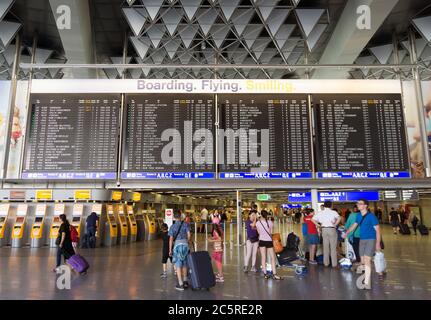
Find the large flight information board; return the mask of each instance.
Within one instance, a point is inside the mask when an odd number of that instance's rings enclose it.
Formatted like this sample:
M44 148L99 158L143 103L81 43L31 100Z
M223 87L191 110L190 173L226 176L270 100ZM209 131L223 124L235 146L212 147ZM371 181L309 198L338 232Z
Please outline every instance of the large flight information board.
M312 178L311 132L309 104L307 95L265 94L246 95L242 94L230 94L228 95L219 95L218 102L220 109L221 128L224 136L219 135L219 147L220 178L227 179L261 178L268 179L276 178L291 179Z
M408 156L402 100L399 94L364 94L334 95L324 94L312 96L316 117L316 151L318 178L410 178Z
M214 152L215 139L214 139L215 105L214 96L210 94L140 94L140 95L126 95L127 117L125 131L125 141L123 149L123 165L121 178L126 179L206 179L215 177Z
M115 179L117 170L117 158L119 127L119 115L121 104L120 94L32 94L30 98L31 111L30 115L28 136L26 141L22 177L24 179Z

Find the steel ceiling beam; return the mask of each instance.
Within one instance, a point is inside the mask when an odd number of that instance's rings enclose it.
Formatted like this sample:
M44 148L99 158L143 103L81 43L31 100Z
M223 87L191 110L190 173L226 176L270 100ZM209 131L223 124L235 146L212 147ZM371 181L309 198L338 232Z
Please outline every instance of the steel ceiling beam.
M320 59L319 64L326 64L337 63L348 64L353 63L358 57L391 12L400 0L349 0L347 3L334 31ZM357 10L360 5L366 5L370 8L371 28L363 30L358 28L357 23L359 17ZM312 78L317 79L323 79L333 77L342 79L348 77L348 73L343 70L329 74L326 70L319 70L314 73Z
M72 64L77 63L94 63L94 50L92 36L93 34L91 24L89 2L86 0L67 0L67 5L70 9L70 17L71 23L71 29L58 29L58 30L68 62ZM64 78L96 78L96 74L93 70L90 69L86 70L75 70L69 75L65 74ZM60 6L64 6L64 0L49 0L52 12L55 20L59 17L57 10Z
M418 64L398 64L376 65L341 64L304 64L292 65L268 64L263 65L255 64L245 64L241 65L225 64L207 64L203 65L189 64L165 64L161 65L151 64L66 64L60 66L65 69L67 68L102 69L125 68L129 69L149 67L155 69L168 68L189 68L194 69L198 68L221 69L234 69L238 68L247 69L305 69L314 69L395 69L397 68L404 69L419 68ZM59 64L20 63L20 67L23 69L29 69L33 68L38 69L47 69L58 68Z

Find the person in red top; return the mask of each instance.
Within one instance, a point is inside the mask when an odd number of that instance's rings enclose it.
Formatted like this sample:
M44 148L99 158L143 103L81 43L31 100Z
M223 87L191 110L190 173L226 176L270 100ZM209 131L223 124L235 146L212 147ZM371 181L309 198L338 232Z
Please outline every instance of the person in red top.
M319 237L317 228L316 224L312 221L314 214L315 213L313 209L309 209L304 212L305 213L304 222L307 226L307 242L309 246L310 258L309 263L312 264L317 264L315 257L317 245L319 244Z

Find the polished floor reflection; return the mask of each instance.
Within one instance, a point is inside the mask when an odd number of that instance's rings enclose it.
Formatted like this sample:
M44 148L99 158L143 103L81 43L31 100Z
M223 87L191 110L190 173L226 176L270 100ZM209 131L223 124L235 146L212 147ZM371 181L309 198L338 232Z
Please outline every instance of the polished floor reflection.
M357 275L351 271L345 271L310 265L308 274L297 277L292 269L284 269L278 272L286 278L281 281L266 280L262 277L254 274L247 275L242 272L242 266L243 248L227 244L225 252L225 282L208 291L194 291L188 290L181 292L174 290L175 279L171 270L167 279L160 279L161 241L157 240L149 242L131 244L110 248L100 248L93 250L81 250L92 266L87 275L81 276L74 274L70 290L59 290L56 286L57 276L51 271L55 263L55 250L47 248L34 249L26 248L13 249L8 247L0 249L0 299L182 299L336 299L340 300L359 299L431 299L431 241L429 236L414 235L406 236L392 234L390 227L384 227L385 253L388 264L387 276L382 282L374 275L374 285L371 291L359 291L355 285ZM200 246L205 246L201 239Z

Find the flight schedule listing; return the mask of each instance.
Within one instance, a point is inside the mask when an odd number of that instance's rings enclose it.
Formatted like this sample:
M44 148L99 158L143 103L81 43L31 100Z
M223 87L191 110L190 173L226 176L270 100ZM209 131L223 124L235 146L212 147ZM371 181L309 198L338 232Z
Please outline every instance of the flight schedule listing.
M213 94L139 94L126 96L127 112L127 121L125 131L125 142L123 150L123 171L121 177L125 179L202 179L215 177L214 152L214 143L215 103Z
M32 94L30 99L31 109L28 137L26 143L22 177L27 179L116 179L119 124L119 115L121 103L120 95L108 94Z
M406 178L410 176L402 100L400 94L325 95L312 95L316 114L316 146L318 178Z
M218 102L220 106L222 135L219 135L219 146L220 178L312 178L312 169L310 115L307 95L273 94L269 95L265 94L248 95L240 94L219 95Z

